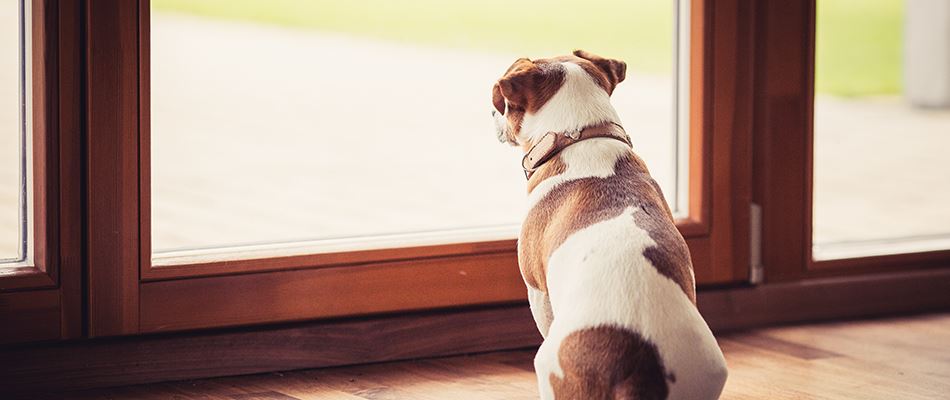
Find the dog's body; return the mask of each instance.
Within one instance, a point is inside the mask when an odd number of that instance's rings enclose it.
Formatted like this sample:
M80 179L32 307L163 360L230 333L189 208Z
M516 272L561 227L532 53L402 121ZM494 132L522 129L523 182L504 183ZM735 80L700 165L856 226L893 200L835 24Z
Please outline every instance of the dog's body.
M614 88L624 78L625 64L579 51L574 56L543 60L518 60L494 88L493 99L499 121L499 137L530 150L548 133L575 135L575 141L555 150L555 155L530 171L528 212L519 241L519 262L528 290L532 313L545 339L534 360L542 399L717 399L727 376L722 352L695 306L694 280L687 246L676 228L663 196L642 160L634 154L621 129L610 137L583 138L585 131L621 123L608 99Z

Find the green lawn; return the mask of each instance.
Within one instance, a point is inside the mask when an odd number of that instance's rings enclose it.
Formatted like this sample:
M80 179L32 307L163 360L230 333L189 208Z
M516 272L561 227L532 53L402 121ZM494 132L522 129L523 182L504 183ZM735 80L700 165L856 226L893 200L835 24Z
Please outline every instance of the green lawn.
M572 0L309 0L152 0L154 10L181 12L217 18L235 19L405 42L509 52L530 57L541 57L567 53L578 48L625 60L633 68L650 72L668 72L671 65L671 42L673 6L669 1L639 0L592 0L584 2Z
M904 0L818 0L817 16L816 85L819 92L848 96L856 96L874 94L895 94L901 91L902 48L904 5Z
M625 60L632 72L669 73L673 57L671 51L673 5L669 0L527 0L515 1L493 0L152 0L152 8L157 11L177 12L216 18L231 19L428 45L511 52L530 57L541 57L565 53L578 48ZM817 85L820 92L850 96L900 92L900 43L903 13L903 0L818 0L818 24Z

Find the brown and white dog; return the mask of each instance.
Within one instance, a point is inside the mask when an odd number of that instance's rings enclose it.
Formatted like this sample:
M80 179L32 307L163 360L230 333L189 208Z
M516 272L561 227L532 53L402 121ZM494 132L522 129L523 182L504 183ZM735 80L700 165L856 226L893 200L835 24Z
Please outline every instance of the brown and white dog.
M571 56L532 60L523 58L516 61L493 87L493 103L499 140L522 147L526 152L523 164L528 180L529 206L518 243L519 261L535 321L545 339L536 356L535 365L542 399L717 399L728 375L724 359L716 341L696 307L694 277L688 249L674 222L669 207L643 161L635 154L608 97L625 77L626 63L578 51Z

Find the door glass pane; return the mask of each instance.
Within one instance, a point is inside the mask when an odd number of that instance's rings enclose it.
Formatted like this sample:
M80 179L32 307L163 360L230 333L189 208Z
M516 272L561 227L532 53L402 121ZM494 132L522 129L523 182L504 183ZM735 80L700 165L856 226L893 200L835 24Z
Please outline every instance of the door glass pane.
M592 2L543 1L325 0L152 0L151 5L151 68L152 246L157 265L183 253L234 253L248 245L283 249L317 243L339 249L514 238L522 216L526 191L520 150L498 143L491 123L491 86L517 57L539 58L568 54L577 47L628 62L627 77L612 98L640 156L644 157L674 208L685 202L686 192L678 189L677 163L686 138L677 134L676 2L600 0Z
M27 115L26 70L24 66L28 48L23 46L26 41L23 32L23 16L27 15L20 0L0 0L0 62L0 122L0 265L24 261L26 253L26 225L25 221L27 200L26 179Z
M814 133L814 255L816 259L841 258L922 251L950 248L950 168L947 163L947 151L950 147L950 2L922 0L818 0L817 17L816 89Z

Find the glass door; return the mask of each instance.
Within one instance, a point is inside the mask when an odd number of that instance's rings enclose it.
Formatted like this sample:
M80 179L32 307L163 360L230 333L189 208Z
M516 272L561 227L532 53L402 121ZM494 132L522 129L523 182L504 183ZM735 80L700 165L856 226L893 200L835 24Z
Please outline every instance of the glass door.
M677 76L676 5L672 2L606 0L585 4L565 2L406 1L201 1L152 0L150 7L151 249L154 266L346 251L515 239L524 210L525 178L519 166L521 150L497 143L490 125L490 87L517 57L546 58L581 48L628 62L627 77L614 93L613 101L640 155L645 158L673 208L685 218L687 130L678 125L678 86L687 87Z
M627 78L614 93L613 102L634 145L661 186L692 252L699 284L731 283L748 279L748 225L751 125L725 107L711 108L712 100L744 109L748 92L710 85L714 78L736 80L736 66L752 52L710 38L736 35L737 3L722 4L713 19L704 1L570 3L400 2L141 1L137 4L115 1L89 3L90 86L90 230L92 336L214 327L450 307L523 302L526 294L517 264L516 239L527 193L518 150L496 142L491 115L491 86L517 57L547 57L582 49L627 61ZM515 8L507 17L494 11Z
M935 251L950 249L950 170L946 162L946 149L950 149L950 3L926 1L877 1L817 0L814 125L814 205L813 256L817 261Z
M947 181L950 177L942 159L950 126L950 51L950 10L943 2L818 0L804 3L788 2L769 4L763 9L760 25L767 42L761 46L757 108L757 193L763 208L763 259L767 275L776 281L886 272L930 275L950 261Z
M29 159L31 142L30 127L30 81L27 75L29 68L28 58L30 51L26 20L30 14L25 3L17 0L4 0L0 5L0 51L3 61L0 65L0 92L5 94L0 100L0 182L0 276L6 271L12 273L11 268L29 264L30 253L29 242L29 214L32 210L29 199L32 192L29 187L30 177Z

